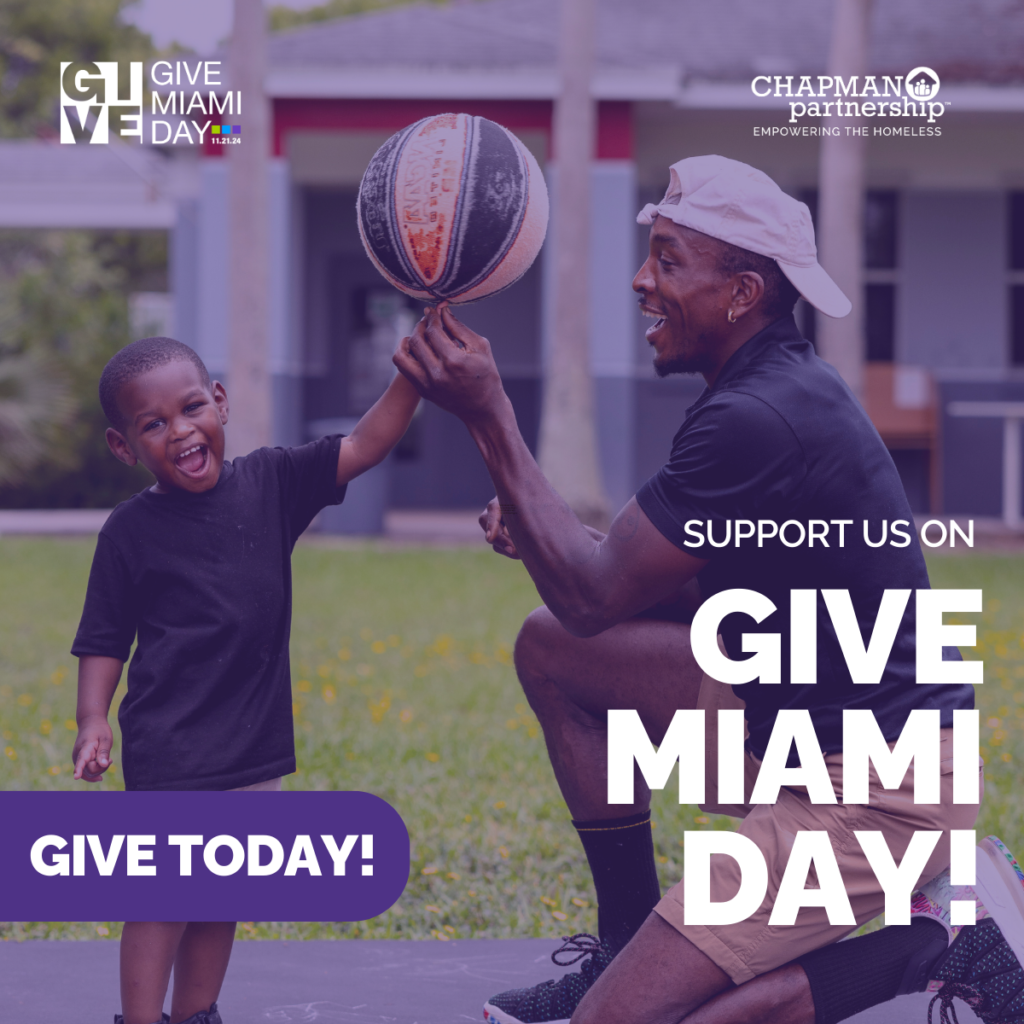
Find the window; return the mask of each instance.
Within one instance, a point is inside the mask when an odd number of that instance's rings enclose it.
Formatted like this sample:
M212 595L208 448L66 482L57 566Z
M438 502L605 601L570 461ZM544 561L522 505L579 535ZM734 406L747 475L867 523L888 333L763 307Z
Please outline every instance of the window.
M897 251L897 192L870 190L866 193L865 210L865 267L869 269L894 269L898 266Z
M1024 270L1024 192L1012 192L1009 197L1010 205L1010 254L1010 270Z
M898 266L898 192L890 190L868 190L865 197L864 222L864 317L865 353L867 361L892 362L895 357L895 336ZM816 320L815 309L802 300L796 308L797 321L805 337L814 344ZM805 189L798 192L798 198L808 206L817 231L818 193L816 189ZM1024 258L1024 242L1020 250Z
M871 362L894 362L895 338L895 285L891 283L866 283L865 288L864 328L866 340L866 361Z
M803 336L807 340L817 349L816 338L816 327L817 317L815 308L801 297L794 311L797 324ZM797 194L796 198L808 206L814 227L817 233L817 202L818 194L816 189L802 189Z
M1009 272L1010 359L1012 366L1024 366L1024 192L1011 192L1009 196L1008 208L1009 230L1009 250L1008 254Z
M895 334L897 290L898 246L898 194L894 191L868 190L865 199L864 262L865 266L864 321L866 360L870 362L893 362L895 358Z

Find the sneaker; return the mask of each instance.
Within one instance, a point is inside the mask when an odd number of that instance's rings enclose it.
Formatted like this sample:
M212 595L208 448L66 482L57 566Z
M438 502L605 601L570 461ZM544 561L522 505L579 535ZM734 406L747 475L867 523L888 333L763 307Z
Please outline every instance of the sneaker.
M187 1019L181 1024L223 1024L216 1003L213 1003L208 1011L201 1011ZM163 1013L159 1024L169 1024L170 1018L167 1013ZM124 1024L122 1014L115 1014L114 1024Z
M955 901L965 900L976 902L976 918L974 923L989 917L989 913L974 887L964 885L956 886L951 884L948 869L912 894L911 905L911 920L921 917L933 920L942 925L946 932L948 945L954 941L964 925L953 925L951 918L951 904Z
M492 997L484 1006L484 1019L492 1024L567 1024L578 1004L597 978L613 959L614 955L600 939L590 934L581 933L563 937L563 945L551 955L556 966L567 967L589 956L578 971L567 974L557 981L550 980L530 988L509 990ZM573 959L559 959L570 955Z
M215 1001L208 1011L200 1011L181 1023L184 1024L222 1024L222 1019L218 1011L218 1007Z
M953 997L962 999L985 1024L1024 1024L1024 875L1014 857L997 837L989 836L978 845L976 884L972 887L950 885L947 871L917 892L912 901L911 917L928 917L943 924L949 938L949 947L934 963L926 965L929 991L936 993L929 1005L929 1024L935 1004L939 1002L939 1024L957 1024ZM974 926L952 925L950 917L951 900L975 900L976 916ZM902 991L916 990L901 986Z
M975 891L989 913L997 922L1004 937L1020 963L1024 965L1024 872L1013 855L997 836L988 836L979 843Z

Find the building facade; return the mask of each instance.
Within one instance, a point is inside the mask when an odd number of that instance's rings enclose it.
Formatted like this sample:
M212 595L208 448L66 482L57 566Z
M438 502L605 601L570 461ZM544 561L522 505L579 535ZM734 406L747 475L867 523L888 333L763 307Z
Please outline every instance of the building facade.
M864 304L865 404L893 454L915 511L998 516L1005 510L1004 417L953 415L955 402L1024 402L1024 64L1024 11L1009 11L995 0L897 0L874 8L870 70L880 82L926 66L941 80L937 135L870 132L867 147L864 288L853 300ZM552 109L558 89L555 8L548 0L464 0L444 6L420 5L314 25L271 38L266 86L273 112L273 151L270 162L271 358L275 443L293 444L359 415L387 379L386 353L420 312L386 285L362 252L354 217L356 190L369 157L394 131L425 115L456 109L498 120L521 138L544 168L558 210L557 154L551 148ZM590 279L591 366L595 381L602 470L610 503L617 509L666 458L672 436L704 383L695 377L655 378L630 282L646 251L646 230L635 225L636 212L665 191L668 165L686 156L716 153L751 163L815 209L819 137L766 132L793 124L788 98L756 96L753 78L777 82L825 74L832 5L806 0L780 5L728 0L713 5L677 0L600 0L594 96L598 104L597 146L592 165L592 243L579 259ZM227 163L212 146L200 153L174 152L160 162L159 216L171 232L175 330L221 377L227 373L228 265ZM468 324L489 338L524 435L532 447L537 436L551 297L550 262L544 254L511 290L460 311ZM479 507L492 493L482 462L462 425L442 410L426 406L388 464L384 486L391 508ZM800 322L813 341L814 312L800 305ZM893 118L882 126L919 127L922 119ZM10 208L0 182L0 220Z

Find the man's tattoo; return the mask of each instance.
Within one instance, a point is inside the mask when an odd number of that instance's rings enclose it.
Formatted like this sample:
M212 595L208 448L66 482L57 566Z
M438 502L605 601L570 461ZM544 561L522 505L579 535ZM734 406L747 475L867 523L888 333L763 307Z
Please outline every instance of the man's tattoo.
M513 504L499 504L499 512L502 514L517 514L517 507Z

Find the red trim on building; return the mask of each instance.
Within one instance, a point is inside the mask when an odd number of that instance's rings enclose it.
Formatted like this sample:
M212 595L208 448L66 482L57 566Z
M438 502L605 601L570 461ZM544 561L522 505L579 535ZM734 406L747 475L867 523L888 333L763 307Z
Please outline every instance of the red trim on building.
M598 115L596 153L597 160L628 160L633 158L633 138L632 105L629 101L603 101L598 104Z
M286 155L287 135L294 131L396 131L424 117L451 110L489 118L513 130L544 131L548 137L548 151L551 156L552 103L548 101L518 100L485 100L297 99L275 99L273 103L273 151L276 156ZM599 102L597 132L596 159L631 159L633 154L632 104L627 101ZM206 155L222 155L225 146L209 146Z
M227 148L225 145L212 143L212 136L208 129L204 135L201 150L203 157L207 157L214 158L226 156Z
M492 119L511 129L542 130L550 136L552 103L547 101L488 100L476 101L454 100L382 100L278 99L273 102L274 118L274 154L280 156L286 154L286 135L293 131L353 131L396 131L420 119L440 112L455 111Z

